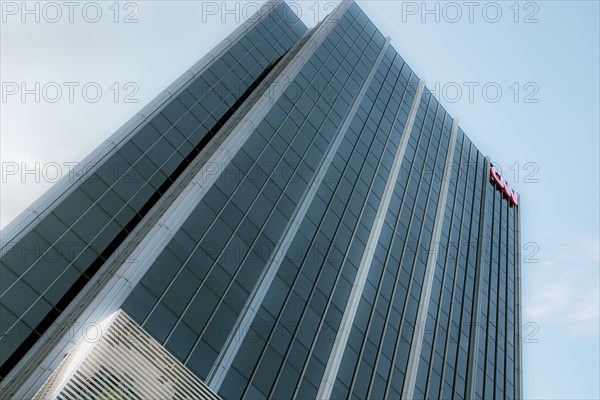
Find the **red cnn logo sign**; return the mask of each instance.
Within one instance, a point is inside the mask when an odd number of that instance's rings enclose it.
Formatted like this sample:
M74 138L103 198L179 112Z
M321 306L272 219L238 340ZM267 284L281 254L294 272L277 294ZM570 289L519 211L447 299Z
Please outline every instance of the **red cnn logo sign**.
M495 168L492 164L490 167L490 176L492 181L501 188L503 189L504 193L509 199L513 205L518 206L518 194L514 190L509 187L508 183Z

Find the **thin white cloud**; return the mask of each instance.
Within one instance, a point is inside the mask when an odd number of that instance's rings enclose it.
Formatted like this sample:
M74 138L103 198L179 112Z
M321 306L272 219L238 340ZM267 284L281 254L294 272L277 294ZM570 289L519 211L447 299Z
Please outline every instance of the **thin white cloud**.
M598 335L600 331L600 269L599 245L598 240L589 239L569 240L569 245L559 251L546 261L535 266L530 276L528 284L529 288L528 294L524 299L523 317L525 321L534 321L543 326L554 324L563 325L568 336L579 336Z

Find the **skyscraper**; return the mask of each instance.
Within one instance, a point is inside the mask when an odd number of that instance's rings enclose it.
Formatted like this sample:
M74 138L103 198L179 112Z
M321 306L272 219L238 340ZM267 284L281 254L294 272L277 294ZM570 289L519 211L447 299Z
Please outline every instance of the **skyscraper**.
M317 26L309 30L283 1L271 1L163 92L87 158L75 173L67 177L2 231L0 299L1 336L0 367L2 398L91 398L115 396L130 398L447 398L520 397L520 393L518 195L474 145L387 40L353 1L344 1Z

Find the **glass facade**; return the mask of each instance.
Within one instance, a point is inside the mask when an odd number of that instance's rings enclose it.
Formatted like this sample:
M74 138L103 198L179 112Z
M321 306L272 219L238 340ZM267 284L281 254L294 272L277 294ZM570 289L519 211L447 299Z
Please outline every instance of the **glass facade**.
M1 379L18 372L17 363L36 346L50 325L76 301L121 244L144 228L160 224L163 215L179 210L186 175L208 165L220 150L230 155L179 223L168 227L172 236L155 239L141 235L137 244L156 239L165 243L151 259L143 261L119 308L221 398L402 398L520 398L518 210L489 179L489 162L356 4L347 0L315 28L308 30L283 1L268 2L259 15L190 79L165 95L149 116L99 161L97 169L82 178L3 248L1 263L0 316L2 324ZM235 148L223 145L244 121L250 121L251 128ZM103 301L93 298L81 308Z
M3 344L0 356L2 377L19 358L10 359L13 354L20 356L34 344L101 266L112 254L123 240L139 223L161 196L201 151L208 141L224 125L224 119L240 99L271 63L291 48L307 29L283 2L278 4L248 29L241 38L232 44L174 95L166 100L150 117L134 130L112 154L99 161L97 169L81 178L76 187L49 210L47 214L17 240L2 245L10 248L3 253L1 263L0 313L2 330L0 339Z

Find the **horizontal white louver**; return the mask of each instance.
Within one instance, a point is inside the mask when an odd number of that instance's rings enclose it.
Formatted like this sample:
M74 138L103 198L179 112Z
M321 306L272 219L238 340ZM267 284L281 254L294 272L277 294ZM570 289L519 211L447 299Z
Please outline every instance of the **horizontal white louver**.
M149 335L123 312L119 311L108 320L97 326L97 337L91 339L87 337L82 338L51 375L34 397L34 400L48 399L71 400L90 400L137 399L141 400L192 399L220 400L218 396L214 393L179 361Z

